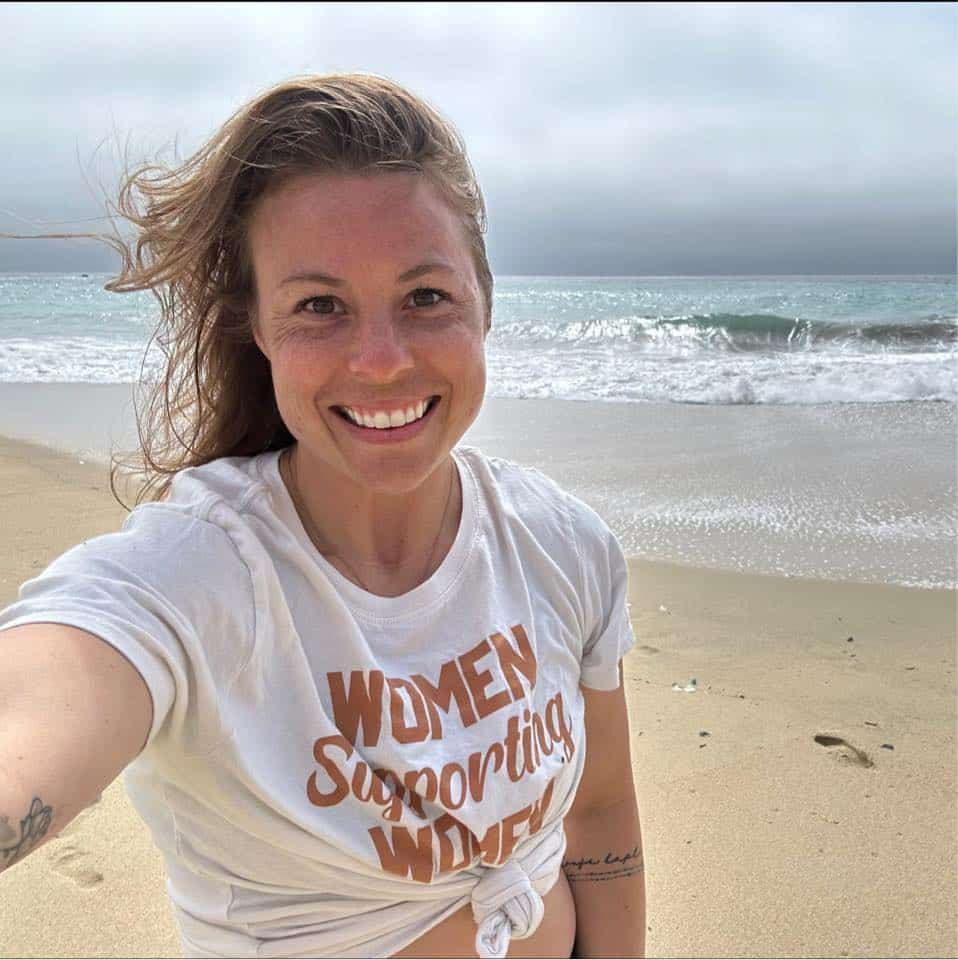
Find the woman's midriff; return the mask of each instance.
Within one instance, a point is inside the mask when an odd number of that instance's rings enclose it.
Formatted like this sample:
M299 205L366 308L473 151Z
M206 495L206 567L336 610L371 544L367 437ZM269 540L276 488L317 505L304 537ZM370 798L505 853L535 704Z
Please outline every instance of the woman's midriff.
M569 958L572 952L576 928L574 903L570 886L564 872L560 869L558 879L543 899L544 909L543 919L533 935L527 938L511 940L507 954L507 958ZM477 930L471 904L467 904L399 952L392 955L393 960L406 958L444 958L477 957L475 942Z

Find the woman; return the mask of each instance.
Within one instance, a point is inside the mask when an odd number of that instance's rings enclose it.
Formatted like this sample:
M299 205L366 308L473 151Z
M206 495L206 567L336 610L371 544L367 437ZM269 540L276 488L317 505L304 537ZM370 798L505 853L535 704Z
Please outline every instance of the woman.
M141 438L147 483L121 531L88 541L55 560L0 617L0 768L14 774L0 785L0 870L52 837L124 770L126 789L165 857L171 899L186 956L251 957L639 956L644 950L644 878L620 660L633 641L626 608L626 566L614 537L595 513L540 474L457 444L482 406L493 281L484 251L484 203L459 137L430 107L393 82L364 75L303 78L276 86L239 111L194 158L175 171L147 168L130 177L120 207L140 233L112 290L152 289L160 298L169 363Z

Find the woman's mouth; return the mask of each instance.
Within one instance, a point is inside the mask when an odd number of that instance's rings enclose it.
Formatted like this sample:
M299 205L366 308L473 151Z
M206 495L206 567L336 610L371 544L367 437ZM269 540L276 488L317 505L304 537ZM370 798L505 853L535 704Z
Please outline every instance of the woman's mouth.
M355 430L360 431L370 438L376 435L398 439L411 433L428 418L440 401L440 396L431 396L404 406L376 408L361 408L344 405L333 407L338 416Z

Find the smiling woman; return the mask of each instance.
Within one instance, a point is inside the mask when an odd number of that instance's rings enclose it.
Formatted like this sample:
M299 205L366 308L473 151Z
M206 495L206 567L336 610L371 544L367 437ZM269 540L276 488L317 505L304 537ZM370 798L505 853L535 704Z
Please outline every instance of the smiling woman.
M625 604L627 567L613 534L593 511L540 474L459 444L483 404L493 282L484 247L484 205L459 136L432 108L390 80L342 74L288 81L243 107L196 156L175 171L147 167L131 175L118 207L140 232L125 259L112 291L153 290L164 317L157 335L169 358L133 459L144 480L122 531L87 541L54 561L0 616L6 666L0 669L0 769L15 771L0 787L0 827L42 807L44 828L0 838L0 870L53 836L119 773L166 860L168 888L187 957L397 956L639 956L644 950L644 878L619 661L634 641Z
M449 453L480 411L485 382L484 343L489 318L462 226L435 186L416 174L394 172L378 176L302 175L273 192L258 205L249 232L255 291L254 338L269 362L280 416L298 441L282 459L304 519L321 538L320 551L363 588L385 595L402 595L430 575L455 538L462 497ZM296 482L296 477L323 476L322 486ZM324 264L323 273L300 269L303 264ZM451 507L436 517L436 505L449 501ZM445 289L421 286L427 282L445 284Z

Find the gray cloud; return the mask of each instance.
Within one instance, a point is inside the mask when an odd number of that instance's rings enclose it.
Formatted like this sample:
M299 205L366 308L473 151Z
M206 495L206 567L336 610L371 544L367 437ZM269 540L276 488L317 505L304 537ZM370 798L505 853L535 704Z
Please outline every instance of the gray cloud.
M0 231L20 232L26 221L78 220L98 213L94 186L116 189L118 144L143 157L177 140L180 156L192 150L237 107L267 85L297 73L361 70L394 77L431 101L462 130L488 199L492 264L498 273L642 273L950 272L955 269L956 144L955 9L952 4L430 4L25 4L0 6L0 35L5 36L0 81L6 91L4 149L0 157ZM113 257L87 244L0 241L0 269L111 269Z

